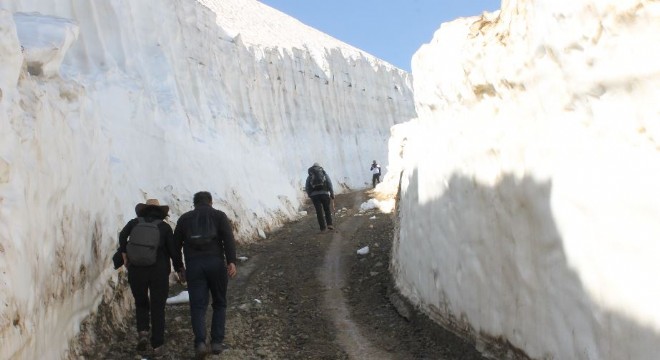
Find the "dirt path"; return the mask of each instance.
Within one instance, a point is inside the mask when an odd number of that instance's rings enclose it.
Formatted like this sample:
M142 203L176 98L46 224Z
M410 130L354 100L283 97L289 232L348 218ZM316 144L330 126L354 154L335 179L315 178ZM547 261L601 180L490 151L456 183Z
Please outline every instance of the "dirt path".
M219 356L208 356L211 359L482 359L478 352L470 345L434 324L424 316L411 311L408 320L399 315L390 300L394 294L388 268L393 226L392 217L374 211L358 215L359 205L368 198L362 191L336 197L336 232L319 233L313 207L307 206L308 215L299 221L287 225L257 244L238 246L238 256L248 258L239 264L239 275L230 282L228 293L227 329L226 342L229 348ZM142 359L135 353L134 320L132 316L110 333L100 334L98 344L85 355L89 359ZM192 359L193 352L188 304L176 304L166 308L166 339L171 359ZM356 255L356 250L367 245L371 246L369 254L362 256ZM170 291L173 296L185 289L175 284Z
M338 330L337 339L342 348L351 359L386 359L390 356L385 352L373 346L362 334L359 325L353 321L344 291L347 281L347 274L346 267L353 252L352 246L347 246L347 241L342 234L346 234L350 237L365 220L358 217L349 217L337 226L338 231L334 235L325 256L323 264L318 273L324 287L324 307L334 326ZM357 209L362 201L362 193L357 193L352 209Z

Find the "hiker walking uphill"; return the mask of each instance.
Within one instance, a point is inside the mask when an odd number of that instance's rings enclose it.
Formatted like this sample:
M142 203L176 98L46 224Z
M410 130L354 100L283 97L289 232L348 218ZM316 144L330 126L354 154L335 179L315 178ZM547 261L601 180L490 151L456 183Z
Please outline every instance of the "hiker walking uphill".
M137 352L146 352L150 341L155 359L164 356L165 307L169 289L170 259L174 268L181 272L183 267L180 251L176 251L173 239L173 234L171 226L163 221L168 216L169 206L160 205L157 199L150 199L143 203L136 204L135 210L137 217L129 221L119 233L119 245L124 264L128 270L128 280L135 302L136 324L138 335ZM150 324L151 326L151 337L149 338Z
M187 212L180 217L175 228L174 239L179 253L182 247L187 267L185 277L188 283L188 288L190 303L190 313L194 336L194 349L196 358L204 358L208 353L206 341L206 312L208 305L210 292L212 300L211 341L211 351L215 354L219 354L222 350L225 333L228 276L233 278L237 273L235 243L231 225L225 213L212 207L212 197L209 192L203 191L195 194L193 198L194 210Z
M332 230L334 229L331 210L331 201L334 201L334 193L331 181L329 177L325 171L318 163L314 163L313 166L308 169L308 175L305 187L306 192L312 201L315 208L321 233L327 229Z
M376 188L375 187L377 183L380 183L381 169L380 165L375 161L377 160L373 160L370 170L372 173L372 187Z

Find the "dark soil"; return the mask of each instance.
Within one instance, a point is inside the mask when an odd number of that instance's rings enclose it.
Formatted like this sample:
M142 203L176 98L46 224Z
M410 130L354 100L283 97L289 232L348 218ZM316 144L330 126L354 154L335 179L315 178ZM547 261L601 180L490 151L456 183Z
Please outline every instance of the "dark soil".
M248 259L238 263L239 275L229 284L226 335L227 349L219 356L209 356L208 359L383 359L483 359L473 346L437 325L408 305L402 307L410 312L405 319L397 311L390 301L403 302L394 290L388 269L393 229L393 218L376 210L361 214L356 213L360 203L369 199L364 191L337 196L335 223L339 230L320 234L313 207L307 206L308 215L298 221L288 224L258 243L238 246L237 255ZM132 313L123 325L117 325L111 333L96 334L97 344L85 352L85 359L134 359L149 358L150 354L137 354L134 324ZM193 339L187 303L167 306L166 343L170 359L193 359ZM326 254L340 246L339 272L328 274ZM325 278L342 276L340 296L333 295ZM185 288L177 284L170 288L171 297L178 294ZM356 254L357 249L369 245L370 252L363 256ZM343 305L349 310L343 315L338 311ZM344 324L348 324L354 331L349 334ZM360 352L363 346L372 350Z

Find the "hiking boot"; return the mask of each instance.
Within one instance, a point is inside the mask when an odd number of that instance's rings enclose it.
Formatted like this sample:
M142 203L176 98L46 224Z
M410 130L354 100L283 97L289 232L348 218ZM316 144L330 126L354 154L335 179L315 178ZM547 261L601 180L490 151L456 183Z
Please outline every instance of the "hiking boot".
M140 331L138 334L138 342L136 348L137 352L142 352L146 351L149 344L149 332L147 331Z
M225 344L221 343L212 343L211 346L211 350L212 354L216 355L221 354L226 347Z
M153 349L153 359L164 359L165 357L166 350L165 349L165 345L162 345L158 347Z
M326 227L330 230L334 230L335 229L333 225L329 225Z
M195 346L195 359L206 359L204 358L208 355L208 351L205 343L200 343Z

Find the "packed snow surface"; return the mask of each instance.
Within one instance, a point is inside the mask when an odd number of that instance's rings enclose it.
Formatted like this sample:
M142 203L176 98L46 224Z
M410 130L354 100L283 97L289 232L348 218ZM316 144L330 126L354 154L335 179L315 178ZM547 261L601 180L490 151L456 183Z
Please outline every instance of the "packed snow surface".
M417 120L394 126L389 159L389 189L395 189L401 170L400 234L392 251L397 287L438 321L468 330L468 335L483 339L504 339L534 359L656 359L660 351L660 282L656 279L660 269L660 100L660 2L641 0L504 0L500 12L443 24L432 40L415 54L412 63Z

